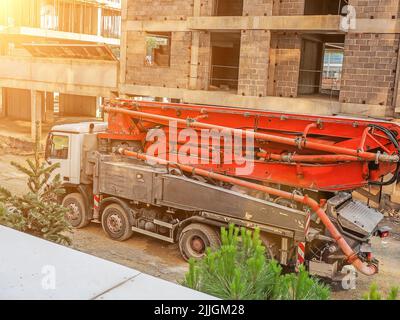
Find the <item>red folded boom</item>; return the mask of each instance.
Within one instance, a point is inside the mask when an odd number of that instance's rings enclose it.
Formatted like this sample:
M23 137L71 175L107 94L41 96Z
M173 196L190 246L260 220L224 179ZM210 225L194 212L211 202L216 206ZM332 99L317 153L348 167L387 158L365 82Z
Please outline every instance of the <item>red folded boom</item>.
M246 136L254 138L254 170L247 174L237 174L237 164L224 164L223 158L220 164L196 164L195 167L259 182L279 184L300 188L329 191L339 191L350 190L370 184L380 184L390 172L396 177L386 182L393 183L398 174L400 126L391 122L351 118L319 116L271 112L241 108L234 108L150 102L139 102L128 100L118 100L110 103L104 110L109 113L109 125L107 133L101 134L101 138L113 141L139 141L146 151L152 145L145 138L150 129L161 128L166 132L167 146L171 142L177 143L177 150L166 149L169 160L178 152L187 141L168 141L170 121L176 122L179 131L189 127L198 131L208 129L229 131L233 134L242 136L244 148ZM199 140L197 155L204 154L204 149L209 146L202 146ZM221 153L229 146L222 144ZM212 150L208 150L211 158Z

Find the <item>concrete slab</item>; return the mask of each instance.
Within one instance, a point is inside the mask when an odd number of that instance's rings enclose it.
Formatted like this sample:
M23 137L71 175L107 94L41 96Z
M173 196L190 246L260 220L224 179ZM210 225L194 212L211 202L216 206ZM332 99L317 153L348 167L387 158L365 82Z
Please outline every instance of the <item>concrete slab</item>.
M7 300L15 299L20 300L30 299L37 300L53 300L57 299L70 300L81 300L102 299L113 300L118 299L131 300L154 299L158 300L167 299L177 300L188 299L211 299L208 296L163 280L145 275L135 270L62 246L7 228L0 226L0 299Z
M202 293L196 292L188 288L182 287L167 281L144 274L141 274L129 280L113 290L102 295L97 298L99 300L122 300L126 299L133 300L171 300L169 299L178 300L216 300L216 298Z
M65 247L6 228L0 226L0 299L35 299L39 300L54 299L91 299L108 290L138 275L139 272Z

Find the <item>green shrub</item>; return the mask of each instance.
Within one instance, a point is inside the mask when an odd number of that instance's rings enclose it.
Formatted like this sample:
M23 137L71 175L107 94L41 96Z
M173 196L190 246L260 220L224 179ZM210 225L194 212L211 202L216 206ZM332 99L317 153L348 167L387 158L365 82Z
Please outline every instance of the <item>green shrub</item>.
M278 286L279 290L274 297L274 299L285 300L328 300L330 297L330 289L326 286L321 284L314 278L310 277L308 273L302 265L298 273L299 274L288 274L280 277L280 281Z
M65 192L62 186L61 180L59 175L52 177L53 173L59 166L59 164L49 165L40 160L40 142L36 140L35 157L33 160L28 159L26 167L14 162L11 163L15 168L27 176L27 185L29 189L28 193L22 196L16 196L4 188L0 186L0 224L37 236L62 244L70 244L70 239L64 234L68 231L71 231L71 227L65 218L67 210L57 202L57 197Z
M265 249L260 238L260 233L258 229L252 232L243 228L239 229L230 224L228 231L224 227L221 232L222 246L217 250L213 251L208 248L205 258L199 261L190 260L189 270L182 284L188 287L223 299L236 300L322 300L329 299L330 290L315 279L310 277L308 273L304 268L300 268L299 273L283 275L281 267L275 260L266 260Z
M369 292L363 295L363 299L366 300L382 300L382 294L379 291L378 286L376 283L372 283L374 284L371 284ZM392 287L390 292L388 296L384 299L383 300L397 300L399 295L399 287Z

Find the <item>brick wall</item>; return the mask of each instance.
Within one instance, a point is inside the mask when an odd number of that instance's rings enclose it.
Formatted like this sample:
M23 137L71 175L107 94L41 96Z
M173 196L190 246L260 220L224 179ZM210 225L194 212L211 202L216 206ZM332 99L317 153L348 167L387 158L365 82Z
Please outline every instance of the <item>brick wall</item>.
M190 55L191 37L191 32L172 32L170 67L145 66L146 46L146 32L128 32L127 37L128 48L127 49L127 83L132 84L162 86L176 88L187 88L189 83L190 65L191 53Z
M345 46L345 56L343 69L342 82L340 97L341 102L361 104L384 105L391 105L393 98L396 73L399 39L400 35L392 34L360 34L350 33L346 35ZM376 19L393 19L398 18L400 0L350 0L349 4L355 7L357 18Z
M193 0L127 0L127 16L128 20L166 20L164 19L173 20L186 19L186 17L193 15Z
M298 93L298 84L301 53L301 39L299 35L292 33L274 33L271 38L270 65L268 85L268 95L284 97L296 97Z
M355 7L357 16L357 18L384 18L389 19L398 17L399 9L399 0L350 0L349 4Z
M305 0L274 0L273 7L273 15L302 15L304 14Z
M199 1L201 6L200 13L201 16L209 16L213 14L213 10L214 0L128 0L127 16L128 20L184 20L188 17L193 16L194 2Z
M346 36L345 45L345 55L342 79L342 87L340 96L340 100L344 102L362 104L391 105L393 94L397 62L397 49L399 46L399 34L353 34L351 33Z
M239 78L238 93L242 95L251 96L267 96L267 79L269 63L269 55L271 32L262 30L243 30L241 38L240 66L239 71ZM244 0L244 15L272 15L273 1L271 0Z
M255 16L259 16L270 15L272 14L273 4L274 0L243 0L243 11L244 15Z

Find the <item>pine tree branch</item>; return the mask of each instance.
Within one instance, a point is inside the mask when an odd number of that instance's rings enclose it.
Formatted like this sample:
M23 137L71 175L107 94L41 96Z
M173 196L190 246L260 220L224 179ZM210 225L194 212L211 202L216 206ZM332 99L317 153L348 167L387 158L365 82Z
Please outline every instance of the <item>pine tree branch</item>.
M11 198L12 196L11 192L6 189L5 188L0 186L0 194L1 198L0 199L3 198L5 200Z
M13 166L19 171L25 174L30 177L34 176L36 174L32 171L31 171L25 167L20 164L13 161L11 163L12 167Z

